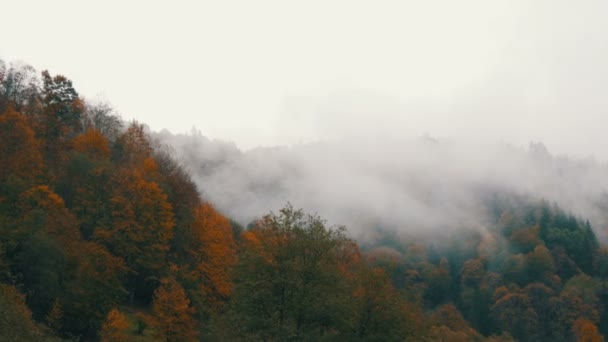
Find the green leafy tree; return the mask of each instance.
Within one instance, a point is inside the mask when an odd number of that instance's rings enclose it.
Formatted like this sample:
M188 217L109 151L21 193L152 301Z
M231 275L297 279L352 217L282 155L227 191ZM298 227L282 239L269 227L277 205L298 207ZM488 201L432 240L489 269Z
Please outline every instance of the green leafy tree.
M244 339L287 340L303 340L327 338L348 327L347 314L344 310L350 295L347 284L341 274L340 260L350 245L344 234L343 228L326 228L323 220L315 216L307 216L300 210L294 210L290 205L280 210L279 214L270 214L261 219L252 230L243 233L239 259L235 272L235 287L231 308L235 330Z

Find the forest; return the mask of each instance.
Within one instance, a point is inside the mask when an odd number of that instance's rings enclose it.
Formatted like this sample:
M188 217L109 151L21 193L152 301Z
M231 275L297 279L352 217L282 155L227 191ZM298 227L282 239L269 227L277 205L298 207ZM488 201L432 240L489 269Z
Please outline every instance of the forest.
M577 216L549 200L507 191L490 191L482 197L489 216L486 229L458 229L438 237L432 234L406 234L376 227L375 241L357 241L347 227L331 225L323 218L285 203L274 211L258 213L259 218L245 224L230 218L205 197L207 183L196 183L173 150L138 122L124 122L111 106L83 100L68 77L38 71L27 64L0 62L0 341L550 341L603 341L608 332L608 251L587 218Z

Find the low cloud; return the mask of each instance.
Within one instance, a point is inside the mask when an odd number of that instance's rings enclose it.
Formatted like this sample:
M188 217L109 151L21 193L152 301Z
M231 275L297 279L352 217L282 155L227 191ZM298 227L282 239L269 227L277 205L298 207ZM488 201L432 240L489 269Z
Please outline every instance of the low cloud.
M577 216L590 220L600 237L605 237L606 217L604 208L608 203L608 166L591 159L578 159L551 155L541 142L522 147L500 143L489 144L451 139L437 139L427 136L414 139L354 139L350 137L331 141L240 151L234 144L209 140L198 133L185 135L172 135L165 132L160 134L161 140L173 146L178 156L191 172L204 198L212 202L227 215L244 224L270 211L276 211L288 202L325 218L332 224L346 225L353 236L359 239L373 239L377 229L408 233L440 233L458 229L484 229L488 224L488 207L486 202L488 194L508 192L554 202Z

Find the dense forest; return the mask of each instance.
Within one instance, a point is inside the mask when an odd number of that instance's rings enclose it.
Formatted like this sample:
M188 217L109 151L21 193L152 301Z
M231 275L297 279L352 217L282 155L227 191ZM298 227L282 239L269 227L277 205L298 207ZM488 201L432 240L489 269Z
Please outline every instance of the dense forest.
M287 203L276 212L259 213L260 218L244 226L228 218L203 197L205 184L197 184L168 148L154 139L141 123L124 123L109 105L85 102L68 78L45 71L39 74L29 65L0 63L0 325L0 341L320 341L601 341L608 332L608 248L601 245L588 220L576 216L546 200L509 192L493 193L483 198L491 218L486 229L455 230L440 237L379 230L375 242L357 244L346 227L330 226L320 216L307 214Z

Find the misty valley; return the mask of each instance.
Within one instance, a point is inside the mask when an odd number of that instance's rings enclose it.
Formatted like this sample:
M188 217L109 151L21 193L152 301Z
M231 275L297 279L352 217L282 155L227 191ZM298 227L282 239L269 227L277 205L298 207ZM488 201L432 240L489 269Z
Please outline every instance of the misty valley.
M553 154L539 141L524 147L503 143L490 144L425 135L418 138L348 138L243 150L231 142L209 139L196 129L186 134L150 130L144 123L124 121L110 104L84 99L67 77L38 71L27 64L0 62L0 341L544 341L604 341L608 327L608 164L589 158Z

